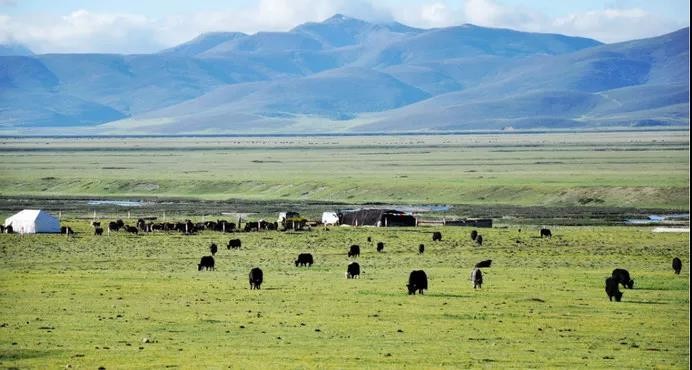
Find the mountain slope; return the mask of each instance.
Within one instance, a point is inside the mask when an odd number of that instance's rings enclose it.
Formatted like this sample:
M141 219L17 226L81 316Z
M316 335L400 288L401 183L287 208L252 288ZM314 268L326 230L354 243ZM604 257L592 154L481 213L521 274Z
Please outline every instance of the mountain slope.
M170 126L179 126L181 122L191 122L213 121L219 123L219 130L242 129L245 122L263 118L280 118L284 119L299 116L317 116L333 120L344 120L354 118L356 113L382 111L406 105L429 97L426 93L383 73L361 68L344 68L301 78L233 85L219 88L201 97L140 116L142 120L165 120ZM240 120L228 120L228 116L245 117Z
M105 125L108 132L178 133L209 132L323 132L337 130L370 131L473 130L512 128L541 128L689 124L689 28L655 38L605 45L590 39L552 34L531 33L469 25L434 29L419 29L396 23L372 23L338 14L324 21L302 24L286 32L260 32L250 35L234 32L207 33L185 43L154 54L133 55L95 54L0 55L0 129Z
M0 56L30 56L34 54L29 48L21 44L13 43L7 43L3 44L0 44Z
M530 58L501 73L477 87L463 91L445 94L372 118L373 122L354 128L365 131L416 130L501 129L509 126L549 128L558 126L585 127L602 124L628 126L647 122L653 125L668 124L689 124L689 77L689 28L659 37L596 47L562 55Z

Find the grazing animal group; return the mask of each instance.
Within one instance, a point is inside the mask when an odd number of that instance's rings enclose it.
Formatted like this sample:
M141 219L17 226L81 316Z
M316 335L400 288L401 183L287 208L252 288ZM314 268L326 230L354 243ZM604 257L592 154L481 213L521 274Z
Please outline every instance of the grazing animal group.
M626 269L617 268L612 271L610 278L609 276L605 281L605 290L611 302L614 297L616 302L620 302L622 298L623 294L619 289L619 285L622 284L625 288L629 289L633 289L634 285L634 280L630 278L630 274Z

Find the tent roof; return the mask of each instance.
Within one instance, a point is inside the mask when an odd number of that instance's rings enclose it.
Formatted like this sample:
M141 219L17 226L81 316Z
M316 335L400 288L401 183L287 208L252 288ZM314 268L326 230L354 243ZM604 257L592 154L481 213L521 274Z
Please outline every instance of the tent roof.
M39 215L42 211L40 210L33 210L25 209L9 217L10 218L16 220L33 220L37 219Z

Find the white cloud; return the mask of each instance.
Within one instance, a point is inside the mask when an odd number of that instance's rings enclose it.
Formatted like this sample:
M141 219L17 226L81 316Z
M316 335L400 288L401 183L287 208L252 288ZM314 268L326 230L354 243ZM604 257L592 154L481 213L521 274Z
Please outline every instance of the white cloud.
M201 11L193 13L156 17L127 13L107 13L84 10L77 10L65 15L57 16L50 14L0 15L0 42L14 41L24 43L37 53L56 52L99 52L130 53L153 52L191 39L203 32L216 31L238 31L248 33L263 31L284 31L304 22L324 20L337 12L371 21L395 21L420 28L444 27L466 23L536 32L551 32L590 37L607 42L613 42L662 34L685 26L635 8L627 8L624 3L612 8L596 10L557 17L550 17L538 10L525 7L505 5L498 0L423 0L402 2L398 1L354 0L262 0L241 8L219 11ZM12 4L7 0L0 0L0 4Z
M682 24L677 25L669 21L648 13L641 9L633 8L631 9L607 9L570 15L553 20L549 26L553 31L570 35L576 35L594 38L604 42L616 42L649 37L665 33L686 26Z
M466 0L464 10L468 22L474 24L481 26L494 27L509 28L527 31L540 31L547 22L548 18L540 12L523 7L509 6L505 6L491 0Z

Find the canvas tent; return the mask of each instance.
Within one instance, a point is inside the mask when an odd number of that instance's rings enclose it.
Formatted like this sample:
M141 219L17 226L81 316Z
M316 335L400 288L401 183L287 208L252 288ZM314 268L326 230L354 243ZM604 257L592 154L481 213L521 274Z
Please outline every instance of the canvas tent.
M359 210L344 211L339 214L340 220L340 224L344 225L359 226L376 226L381 227L404 226L416 226L416 220L414 216L397 210L379 209L357 209Z
M4 225L6 227L11 226L14 231L18 233L60 233L60 224L57 218L46 212L41 210L24 210L6 219Z

